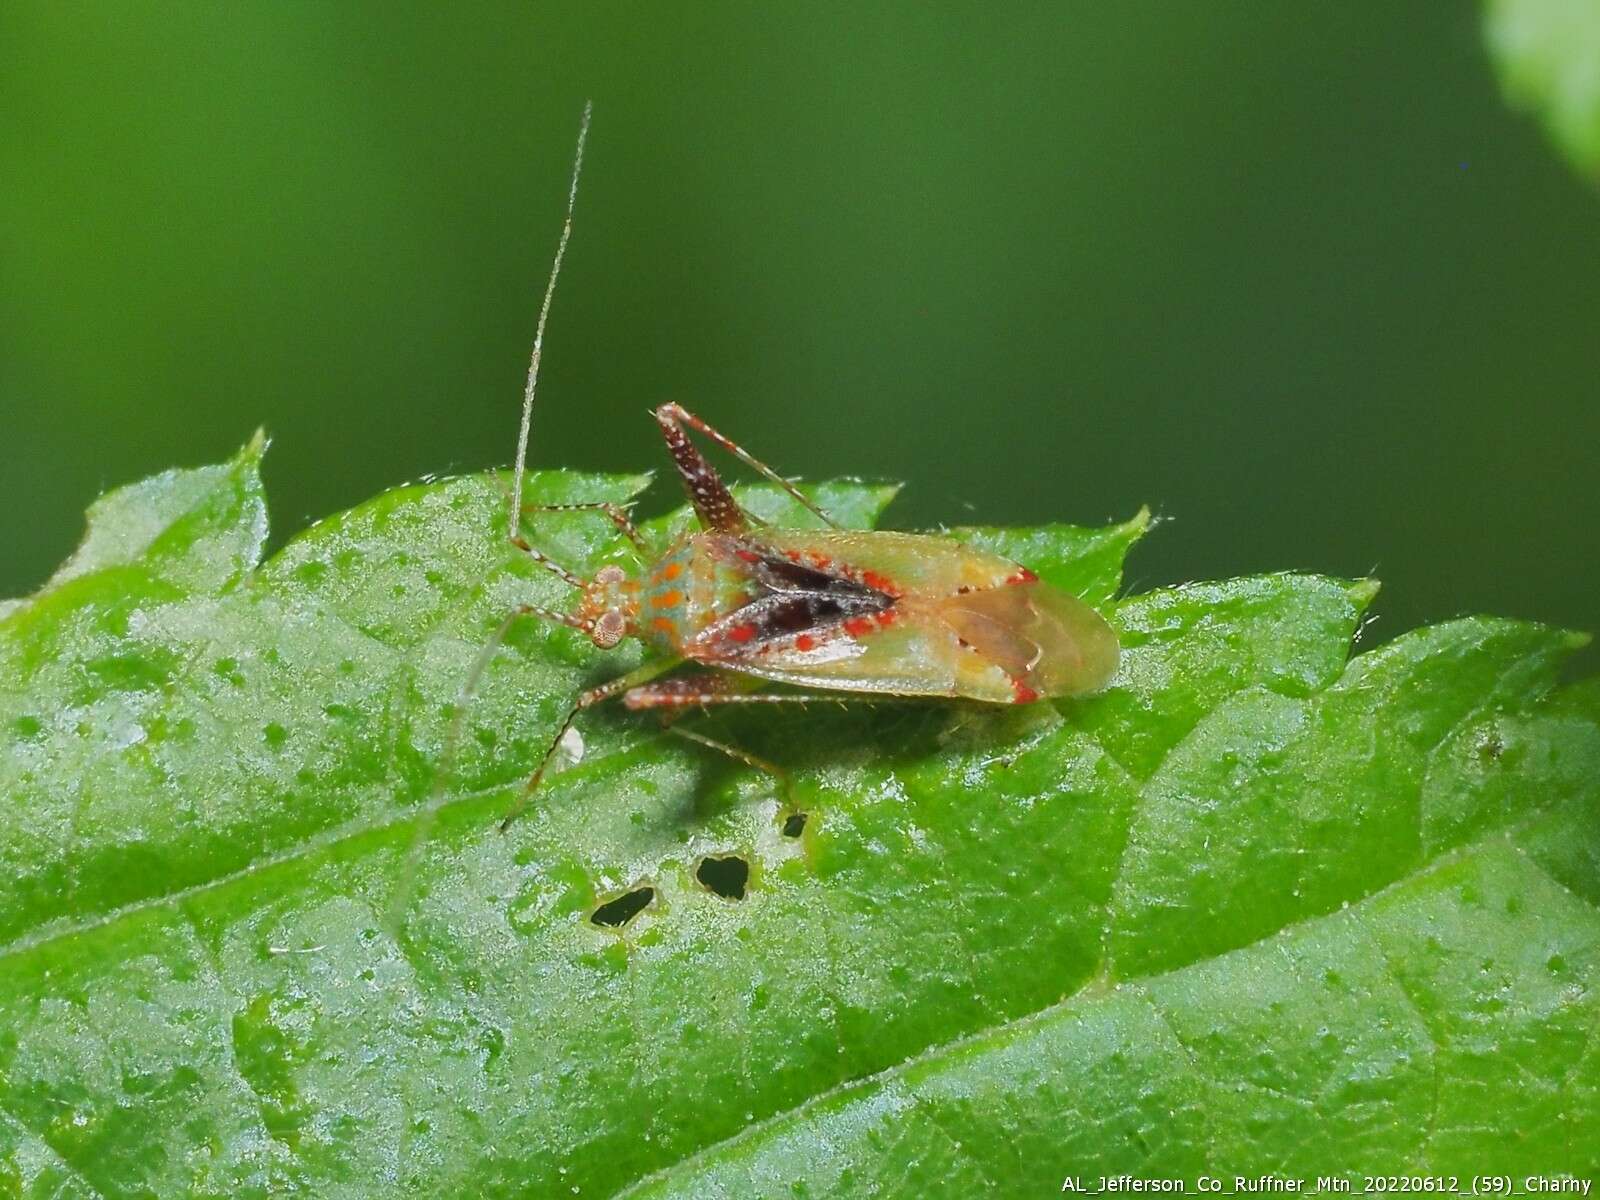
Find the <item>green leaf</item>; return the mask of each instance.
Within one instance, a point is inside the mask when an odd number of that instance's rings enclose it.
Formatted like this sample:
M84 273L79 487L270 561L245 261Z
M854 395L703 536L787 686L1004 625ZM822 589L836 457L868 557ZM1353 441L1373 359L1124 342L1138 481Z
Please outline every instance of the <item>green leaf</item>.
M569 604L563 585L504 544L505 480L479 476L396 490L309 530L263 564L258 444L227 466L166 474L96 504L86 545L53 582L0 619L0 1183L12 1195L950 1196L1056 1194L1065 1176L1119 1175L1596 1172L1600 1148L1600 685L1560 685L1561 661L1583 638L1525 623L1474 617L1414 633L1349 659L1375 585L1291 574L1185 586L1117 600L1122 556L1149 524L954 532L1022 559L1110 613L1126 648L1119 676L1101 696L1001 711L925 702L721 714L698 727L791 769L789 788L614 708L584 714L584 752L504 835L495 830L579 689L641 661L631 642L605 655L569 628L520 622L494 657L453 744L453 702L490 634L516 603ZM537 543L575 570L633 559L602 515L534 515ZM529 480L529 501L628 500L646 479L543 472ZM841 482L812 493L854 524L871 524L893 490ZM800 524L803 509L759 487L743 494L769 521ZM717 883L704 861L746 863L743 890ZM688 520L681 512L648 525L658 537Z
M1552 138L1581 172L1600 182L1600 7L1591 0L1486 0L1485 36L1510 104L1538 113Z

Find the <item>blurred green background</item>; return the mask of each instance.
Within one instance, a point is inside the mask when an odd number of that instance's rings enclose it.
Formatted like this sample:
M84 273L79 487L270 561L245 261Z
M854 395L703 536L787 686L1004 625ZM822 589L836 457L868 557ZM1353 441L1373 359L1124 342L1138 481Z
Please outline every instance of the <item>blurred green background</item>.
M1148 503L1173 520L1133 560L1133 587L1287 567L1383 578L1376 635L1483 609L1600 630L1595 459L1600 439L1600 195L1502 102L1470 3L1163 3L820 5L7 4L0 12L0 595L30 591L72 548L96 492L167 467L222 459L263 424L276 439L267 466L276 542L324 515L423 474L476 470L510 460L526 352L560 217L578 114L589 96L596 112L576 234L550 329L533 462L626 471L666 462L645 409L669 397L688 404L786 473L904 478L894 523L1104 521Z

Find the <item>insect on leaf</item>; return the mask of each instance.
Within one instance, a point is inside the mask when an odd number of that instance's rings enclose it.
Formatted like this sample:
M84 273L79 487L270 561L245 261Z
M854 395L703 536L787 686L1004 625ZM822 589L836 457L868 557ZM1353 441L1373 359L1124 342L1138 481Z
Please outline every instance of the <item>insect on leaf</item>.
M506 835L495 828L578 691L640 661L631 643L603 656L577 630L525 621L491 662L447 770L443 750L461 680L504 614L517 603L571 604L560 583L505 547L503 480L479 476L396 490L310 529L263 563L259 446L227 465L160 476L99 501L84 548L49 586L0 621L0 1183L22 1196L470 1194L474 1196L1055 1195L1065 1176L1401 1172L1596 1172L1600 1154L1600 687L1558 682L1576 636L1530 624L1472 617L1348 655L1374 586L1295 574L1198 584L1117 599L1122 557L1146 525L965 533L1107 612L1123 641L1119 675L1099 696L1012 708L896 703L685 718L791 770L790 790L618 708L584 714L581 750ZM578 571L629 560L630 549L601 514L531 515L542 548ZM551 472L529 477L529 502L627 501L644 479ZM857 527L873 522L889 491L836 483L812 491ZM801 524L792 500L759 488L743 495L774 526Z

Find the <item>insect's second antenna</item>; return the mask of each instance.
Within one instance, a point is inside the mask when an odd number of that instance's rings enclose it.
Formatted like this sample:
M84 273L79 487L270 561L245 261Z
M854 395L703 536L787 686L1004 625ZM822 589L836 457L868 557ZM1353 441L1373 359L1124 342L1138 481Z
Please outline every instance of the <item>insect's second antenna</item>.
M572 230L574 209L586 141L592 113L592 101L587 101L583 111L577 141L565 218L538 318L524 394L509 513L509 535L515 540L520 529L522 488L533 406L542 351L543 339L557 281Z

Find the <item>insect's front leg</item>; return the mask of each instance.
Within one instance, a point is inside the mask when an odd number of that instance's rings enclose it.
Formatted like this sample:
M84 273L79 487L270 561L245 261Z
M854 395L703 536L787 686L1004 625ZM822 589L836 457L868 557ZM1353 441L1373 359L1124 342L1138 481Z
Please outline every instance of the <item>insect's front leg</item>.
M561 579L570 586L581 589L584 585L583 578L555 561L542 551L532 546L519 531L513 530L509 537L510 543L540 567Z

